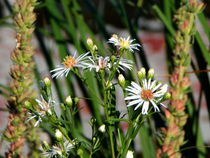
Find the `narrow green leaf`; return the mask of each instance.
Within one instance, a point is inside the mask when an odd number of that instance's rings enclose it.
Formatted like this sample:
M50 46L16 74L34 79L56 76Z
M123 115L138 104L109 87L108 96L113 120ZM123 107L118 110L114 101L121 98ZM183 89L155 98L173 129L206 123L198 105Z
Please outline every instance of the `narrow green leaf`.
M202 55L203 53L204 58L208 64L209 66L210 64L210 53L207 49L202 39L201 38L200 34L198 33L200 32L196 32L195 37L196 41L197 41L199 46L201 50Z
M150 133L152 133L148 130L150 130L149 127L148 127L144 124L142 124L140 129L139 134L141 142L141 148L143 155L144 158L155 158L156 149L155 148L154 144L152 140L152 137Z
M171 34L172 35L174 36L175 35L175 31L173 27L171 25L170 19L169 21L157 5L154 5L153 8L154 10L157 14L161 20L165 25L168 30Z

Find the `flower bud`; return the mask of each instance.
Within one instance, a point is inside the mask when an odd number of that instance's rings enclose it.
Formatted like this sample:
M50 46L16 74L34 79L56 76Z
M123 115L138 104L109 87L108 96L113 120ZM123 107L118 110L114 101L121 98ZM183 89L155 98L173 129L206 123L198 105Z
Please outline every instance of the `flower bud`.
M31 103L29 101L25 101L25 108L29 109L31 107Z
M59 129L56 129L55 134L56 139L60 141L62 140L63 136Z
M204 8L204 3L202 2L198 2L197 7L197 11L196 9L197 13L201 12Z
M42 143L42 147L45 151L46 150L50 149L49 144L45 141L43 141Z
M106 129L106 128L105 124L104 124L100 126L99 129L100 132L105 133Z
M81 156L79 157L84 157L83 152L83 150L82 149L78 149L77 151L77 155Z
M97 140L97 138L95 137L93 137L93 143L95 144Z
M73 102L71 96L66 97L66 101L65 99L67 105L69 106L69 107L73 105Z
M111 89L113 85L112 82L108 82L107 80L106 85L108 89Z
M92 48L92 49L94 52L98 50L98 48L95 44Z
M145 68L141 68L138 72L137 74L140 81L145 78L146 72Z
M79 101L79 98L75 97L74 100L74 101L76 105Z
M114 34L113 33L112 38L119 39L118 35Z
M119 85L123 88L125 87L125 79L123 75L121 73L118 77L118 81Z
M93 124L96 123L96 118L91 118L90 122Z
M47 87L50 87L51 86L51 82L49 78L47 77L45 77L44 80L44 82Z
M48 109L47 112L48 115L52 115L52 113L51 109Z
M60 105L61 109L66 110L66 108L64 104L63 103Z
M164 100L169 100L171 98L171 94L168 92L166 92L164 96Z
M129 150L128 149L126 156L126 158L133 158L134 156L133 155L133 151Z
M147 77L152 79L154 76L154 69L152 67L150 70L149 68L148 75Z
M87 38L87 44L91 49L93 46L93 42L91 38Z

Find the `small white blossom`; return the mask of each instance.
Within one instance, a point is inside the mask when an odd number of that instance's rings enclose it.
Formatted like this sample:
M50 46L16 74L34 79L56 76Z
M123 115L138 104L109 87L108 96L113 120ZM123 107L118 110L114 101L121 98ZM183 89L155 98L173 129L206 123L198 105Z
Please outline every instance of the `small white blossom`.
M55 137L58 139L62 139L63 135L59 129L56 129L55 133Z
M143 79L142 82L142 86L134 82L131 82L131 86L129 86L125 89L130 93L128 93L128 97L125 98L126 101L130 101L129 102L127 106L128 107L135 105L137 106L133 109L136 110L141 106L142 106L142 114L147 114L148 112L149 107L150 103L152 104L155 110L155 111L159 111L159 106L158 108L157 104L160 104L165 107L165 105L161 103L159 103L162 99L166 93L168 88L168 84L167 86L166 84L162 86L162 84L157 82L156 80L152 81L150 77L150 79Z
M131 52L133 52L135 50L139 50L139 48L137 47L141 47L140 44L134 43L134 44L132 43L136 40L134 39L130 40L130 37L125 38L121 37L116 36L118 35L114 35L107 41L110 43L114 44L114 45L119 47L121 49L126 49L130 51Z
M133 158L134 157L133 154L134 152L130 150L128 150L126 156L126 158Z
M89 55L88 57L89 52L88 52L77 57L75 57L76 55L76 51L75 54L72 56L68 56L64 59L62 64L57 66L57 67L49 72L54 73L52 76L54 79L54 77L56 78L64 76L66 77L72 68L76 67L77 68L86 68L87 64L88 61L89 63Z
M99 131L103 133L106 131L106 126L104 124L99 127Z

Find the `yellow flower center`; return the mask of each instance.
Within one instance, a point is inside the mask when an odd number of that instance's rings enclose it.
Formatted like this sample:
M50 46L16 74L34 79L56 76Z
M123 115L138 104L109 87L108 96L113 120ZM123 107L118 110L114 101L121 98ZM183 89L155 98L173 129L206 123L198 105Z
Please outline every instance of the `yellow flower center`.
M120 39L120 44L121 48L126 48L130 46L130 42L123 39Z
M153 99L153 92L150 90L142 90L140 96L141 94L141 98L145 100L149 100Z
M68 56L64 59L63 64L65 68L70 68L70 69L74 67L76 63L76 59L71 56Z

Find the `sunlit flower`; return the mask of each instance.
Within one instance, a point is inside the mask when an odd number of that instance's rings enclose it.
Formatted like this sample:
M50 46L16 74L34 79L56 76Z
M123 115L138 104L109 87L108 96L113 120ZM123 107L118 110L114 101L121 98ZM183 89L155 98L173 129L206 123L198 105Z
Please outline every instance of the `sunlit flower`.
M46 113L49 113L47 114L52 115L52 113L51 109L54 105L55 103L56 102L51 99L47 100L49 101L47 103L41 95L41 100L36 99L36 101L39 107L39 109L36 109L36 113L28 112L28 116L29 114L27 121L29 121L33 119L36 119L36 123L34 124L35 128L41 121L42 123L42 118L45 117Z
M131 86L129 86L125 89L128 91L128 97L125 98L126 101L130 101L129 102L127 106L128 107L135 105L137 106L133 109L136 110L141 106L142 106L142 114L146 114L148 113L149 105L152 104L155 110L155 111L159 111L159 106L158 108L157 104L160 104L165 107L165 105L161 103L160 103L162 99L166 93L168 88L168 86L167 84L163 85L161 83L157 83L157 81L156 80L152 81L151 78L147 79L146 78L142 80L142 85L140 85L134 82L131 82Z
M139 47L141 47L140 44L134 43L132 43L136 40L135 39L131 39L130 41L130 37L125 38L121 37L116 36L118 35L114 35L107 41L110 43L114 44L114 45L119 47L121 49L126 49L132 52L135 50L139 50L138 46Z
M65 77L67 76L71 69L76 67L77 68L85 68L87 64L87 63L89 60L89 55L88 57L89 52L88 52L77 57L75 57L76 55L76 51L75 54L72 56L68 56L64 59L62 64L57 66L57 67L49 72L54 73L52 76L54 79L54 77L56 78L61 77L65 75Z

